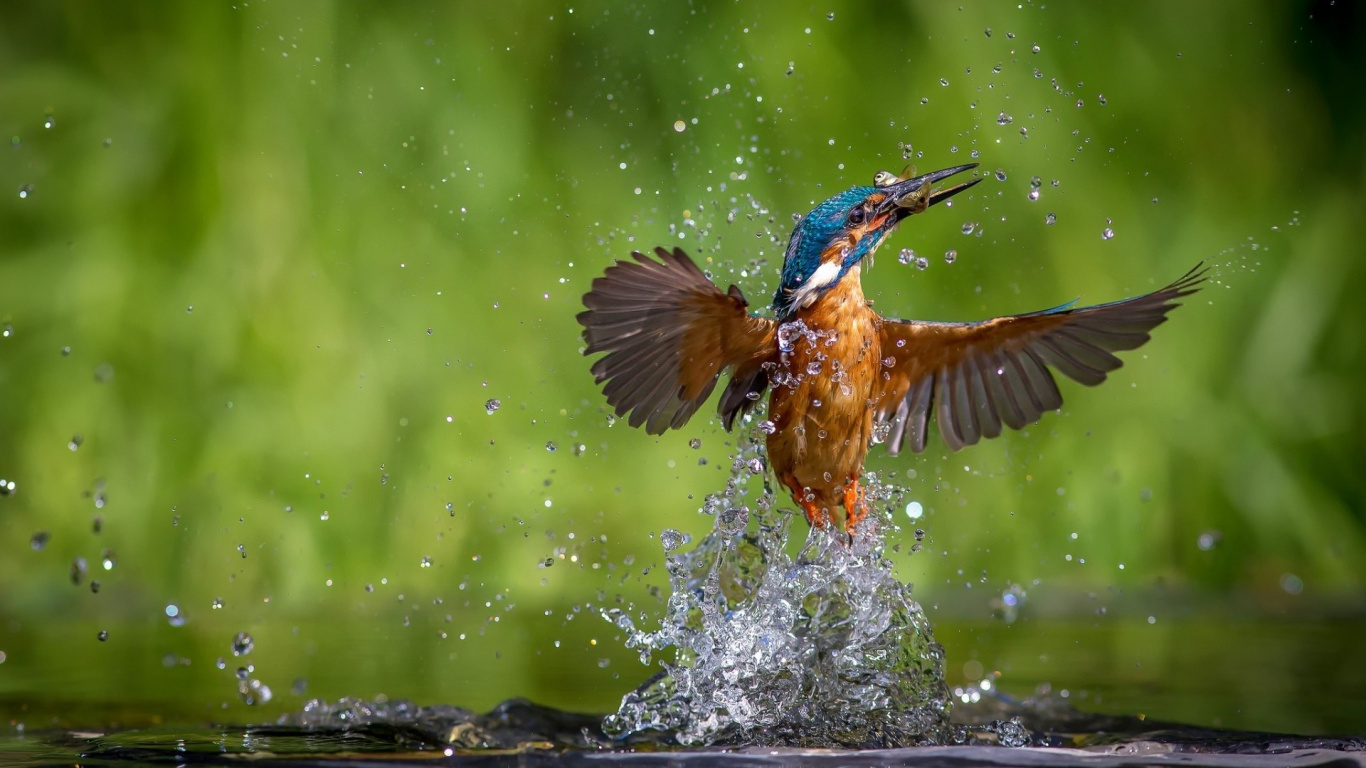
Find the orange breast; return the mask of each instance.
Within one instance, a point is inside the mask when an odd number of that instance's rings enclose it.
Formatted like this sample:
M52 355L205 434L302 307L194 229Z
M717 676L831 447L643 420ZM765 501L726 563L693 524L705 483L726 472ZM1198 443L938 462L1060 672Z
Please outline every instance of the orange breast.
M807 494L819 505L833 510L846 485L860 477L872 430L871 402L880 355L876 317L862 295L857 267L834 288L779 328L780 362L774 375L769 414L776 428L767 438L769 458L778 479L799 498Z

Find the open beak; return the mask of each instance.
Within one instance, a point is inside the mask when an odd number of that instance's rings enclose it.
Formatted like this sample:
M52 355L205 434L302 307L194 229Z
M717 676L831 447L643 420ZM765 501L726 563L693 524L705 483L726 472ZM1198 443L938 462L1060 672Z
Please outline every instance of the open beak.
M888 185L885 189L887 196L881 205L880 213L893 213L897 221L912 214L922 212L928 207L948 199L980 182L982 178L974 178L957 185L936 190L932 189L933 184L943 179L977 167L977 162L937 171Z

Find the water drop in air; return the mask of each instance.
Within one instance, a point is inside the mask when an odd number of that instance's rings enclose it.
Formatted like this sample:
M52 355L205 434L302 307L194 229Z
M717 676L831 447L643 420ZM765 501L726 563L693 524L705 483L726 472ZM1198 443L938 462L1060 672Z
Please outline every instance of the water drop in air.
M245 632L239 632L234 636L231 646L233 656L243 656L251 653L254 648L254 641L251 635Z
M491 415L501 407L501 402L497 399L488 399L484 406L487 414Z

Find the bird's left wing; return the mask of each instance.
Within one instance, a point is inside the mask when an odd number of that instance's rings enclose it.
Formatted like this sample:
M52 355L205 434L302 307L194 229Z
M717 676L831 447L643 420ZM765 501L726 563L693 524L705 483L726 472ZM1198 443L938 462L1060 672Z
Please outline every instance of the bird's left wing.
M629 423L654 435L684 425L710 394L724 368L736 368L735 379L722 402L722 414L727 423L753 403L746 392L768 386L761 365L776 354L774 320L749 316L743 294L734 286L723 294L681 249L656 248L657 261L635 251L632 261L620 260L593 281L590 292L583 297L587 309L576 317L584 327L585 354L608 353L593 364L592 371L618 416L629 414Z
M1063 403L1049 366L1084 385L1095 386L1123 363L1111 353L1137 348L1149 339L1149 331L1161 324L1180 299L1196 291L1205 274L1199 265L1171 285L1146 295L1112 303L1080 308L1062 307L1023 315L1002 317L976 323L944 323L886 320L880 327L882 367L873 398L875 424L885 431L887 451L894 456L908 443L913 453L925 450L929 419L933 414L945 443L952 451L1001 434L1003 424L1017 430L1037 421L1045 411L1058 409Z

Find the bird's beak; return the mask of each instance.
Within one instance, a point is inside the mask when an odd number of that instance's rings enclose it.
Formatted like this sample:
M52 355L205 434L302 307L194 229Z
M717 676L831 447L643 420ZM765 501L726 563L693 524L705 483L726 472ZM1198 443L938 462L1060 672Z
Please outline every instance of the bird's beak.
M888 195L879 207L882 214L894 214L893 221L897 221L909 215L922 212L928 207L943 201L971 187L981 181L981 178L974 178L954 186L936 190L932 189L933 184L943 179L977 167L977 162L945 169L912 178L889 185L882 190Z

